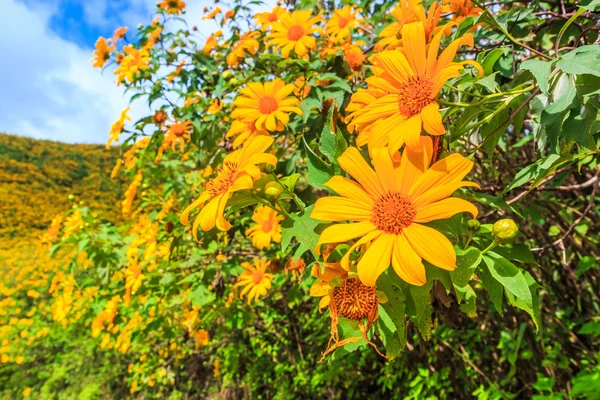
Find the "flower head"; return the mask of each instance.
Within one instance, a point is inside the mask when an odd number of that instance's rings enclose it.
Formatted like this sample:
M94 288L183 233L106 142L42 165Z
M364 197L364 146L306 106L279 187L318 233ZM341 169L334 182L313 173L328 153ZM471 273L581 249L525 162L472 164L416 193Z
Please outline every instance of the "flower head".
M186 5L187 4L183 1L179 0L162 0L159 4L158 2L158 7L164 10L168 14L179 15L184 9Z
M127 45L123 49L126 55L120 63L119 68L115 69L114 74L117 75L117 84L121 83L126 79L130 82L134 82L134 75L137 73L150 68L148 64L150 60L150 55L147 48L137 49L131 45Z
M293 84L287 84L282 80L277 78L273 81L264 83L252 82L248 83L247 87L241 90L239 95L233 102L234 109L231 114L232 117L247 123L254 122L257 130L267 130L271 131L282 130L289 120L289 113L292 112L302 115L302 111L299 107L300 103L298 99L289 95L294 91L295 87Z
M468 212L476 216L477 208L467 201L457 198L449 198L454 191L463 186L478 186L474 183L461 181L474 164L459 154L453 154L430 166L433 148L431 138L422 137L419 152L406 147L399 163L394 163L386 149L380 148L373 151L373 170L363 158L358 149L351 147L338 159L342 169L352 176L356 181L336 175L325 185L341 196L337 197L330 196L318 199L310 217L318 220L336 222L347 220L357 222L349 224L336 224L326 228L321 234L317 248L322 244L342 242L360 238L343 257L342 264L347 269L350 254L360 245L370 245L357 265L358 276L365 285L374 286L379 276L391 264L398 275L407 282L416 285L423 285L426 281L423 259L442 269L451 270L456 269L456 254L450 241L439 232L422 224L434 220L448 218L460 212Z
M478 7L473 4L472 0L443 0L442 7L442 12L446 13L449 12L453 14L452 18L456 24L460 24L464 19L470 16L475 17L479 16L484 10Z
M236 136L232 144L233 148L237 148L242 145L248 140L256 136L261 135L269 135L268 131L264 130L259 130L257 129L254 121L248 122L242 122L234 119L230 128L226 134L226 139L230 139L231 137Z
M284 58L288 58L292 49L298 57L302 57L309 51L307 50L316 48L316 40L312 35L320 31L315 25L322 20L321 16L311 17L311 10L299 10L291 13L282 13L279 17L279 21L272 23L272 31L268 37L269 41L268 46L273 47L277 50L281 49L281 53Z
M217 49L219 46L217 39L223 36L223 34L221 30L219 30L209 36L203 48L203 52L206 54L210 54L213 50Z
M302 258L295 259L294 261L294 257L290 257L287 261L284 267L284 270L287 275L291 273L293 280L299 280L301 276L305 270L306 264Z
M266 271L270 264L265 257L261 258L255 257L252 264L248 262L244 262L241 266L244 268L244 272L238 277L238 282L233 286L237 287L244 286L239 296L243 298L248 293L248 304L251 304L252 300L258 301L259 297L267 295L267 290L271 288L271 282L273 278L273 274L266 272Z
M260 25L260 29L264 32L274 23L278 21L281 14L285 13L285 9L276 5L272 10L273 11L267 12L257 13L254 17L257 24Z
M245 234L252 240L252 244L259 250L269 247L272 241L277 243L281 242L281 228L280 223L284 218L274 210L267 206L260 206L256 208L256 209L251 219L256 223L246 230Z
M357 14L362 10L353 6L348 5L341 9L335 9L331 18L326 24L325 28L327 35L331 37L336 41L340 42L350 37L352 29L356 27L361 23L362 19L357 17Z
M226 61L229 66L234 68L238 66L239 60L245 58L247 54L255 54L259 46L257 38L261 35L258 31L250 31L241 36L239 40L234 43L230 52L226 57Z
M193 128L190 120L179 122L176 118L175 121L167 124L167 129L163 143L163 147L167 141L173 151L176 151L176 146L179 145L180 151L184 152L185 142L190 140L190 132Z
M121 27L115 30L112 40L114 44L115 43L120 39L123 39L125 36L128 29L128 27L124 26L126 27Z
M227 202L236 191L252 189L254 181L261 177L261 172L257 165L264 163L274 165L278 162L276 156L263 152L273 143L274 139L268 136L258 136L245 143L244 147L231 153L225 157L223 164L217 171L216 176L207 183L205 190L198 199L185 209L180 218L182 224L187 224L190 212L198 207L202 208L193 225L192 232L195 238L199 226L205 231L210 230L216 226L220 230L225 231L231 228L231 224L225 220L223 215Z
M428 47L426 47L424 25L420 22L405 25L402 29L402 35L405 40L403 51L393 50L376 54L369 59L374 66L374 76L367 79L368 89L361 89L352 96L352 103L359 103L348 107L353 112L349 117L352 121L349 128L356 128L360 135L358 143L368 142L370 149L387 146L391 155L405 144L415 150L421 148L419 139L422 128L431 135L441 135L445 133L445 129L436 99L448 79L459 76L465 64L474 65L482 75L480 64L470 60L459 62L453 62L458 47L462 45L473 45L472 35L468 34L453 41L438 57L438 53L443 32L438 33Z
M220 7L216 7L216 8L206 15L202 17L202 20L208 20L213 19L222 11Z
M102 68L106 62L110 57L111 52L116 50L114 45L110 43L110 39L107 41L104 37L99 37L95 44L96 49L92 53L96 56L89 61L93 63L93 68Z
M119 140L119 135L124 129L125 121L132 120L128 115L130 108L128 107L121 111L119 119L111 125L111 128L109 133L111 136L108 141L106 147L110 148L111 143Z

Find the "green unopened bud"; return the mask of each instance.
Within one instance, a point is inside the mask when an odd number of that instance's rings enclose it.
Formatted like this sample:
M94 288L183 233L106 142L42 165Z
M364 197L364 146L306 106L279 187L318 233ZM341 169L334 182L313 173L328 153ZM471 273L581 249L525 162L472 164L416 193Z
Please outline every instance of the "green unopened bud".
M280 198L279 197L283 191L283 190L282 186L277 182L274 181L267 183L264 190L265 194L269 199L274 200L278 198Z
M478 220L474 219L472 219L468 221L468 226L471 230L475 230L479 229L479 228L481 224Z
M75 195L71 194L69 195L68 196L68 200L73 201L75 197L73 196Z
M79 202L79 205L84 205L84 201L83 200Z
M237 78L234 77L230 79L229 82L230 85L235 86L239 85L240 82L241 81Z
M272 173L274 170L274 166L270 164L266 164L264 168L264 172L268 173Z
M496 222L493 226L492 231L492 235L495 241L501 244L507 244L512 242L518 233L519 229L516 223L511 219L501 219Z
M233 71L229 70L226 70L222 72L221 76L223 79L227 79L231 77L233 75Z

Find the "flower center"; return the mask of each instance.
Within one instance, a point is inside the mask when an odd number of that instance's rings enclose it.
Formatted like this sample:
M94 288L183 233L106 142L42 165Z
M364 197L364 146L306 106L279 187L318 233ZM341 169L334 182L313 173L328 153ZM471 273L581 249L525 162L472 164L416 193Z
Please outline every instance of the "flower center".
M338 314L350 320L362 320L367 319L371 321L377 317L378 300L375 288L366 286L357 278L349 278L344 280L341 284L333 289L333 304Z
M432 96L433 88L433 83L430 79L423 75L416 75L408 78L408 81L402 84L400 90L398 97L399 109L401 114L408 118L420 114L423 108L433 102Z
M278 20L278 17L276 13L271 12L270 14L269 12L268 18L267 18L269 22L274 22Z
M187 133L186 125L182 123L177 123L172 125L171 130L172 134L178 137L180 137Z
M274 112L278 109L278 103L275 97L270 95L267 95L262 97L259 101L258 106L258 110L263 114L270 114Z
M260 284L263 278L264 274L263 272L258 271L254 271L252 275L253 279L253 283L256 285Z
M262 229L264 233L268 233L272 230L273 226L273 220L262 221Z
M397 192L388 192L375 201L372 210L371 221L377 229L389 234L399 234L405 228L411 225L416 215L417 209L412 203L410 197Z
M236 163L228 161L226 161L223 166L220 166L217 171L217 176L213 179L207 183L206 187L212 197L216 196L227 191L233 184L237 176L237 169L238 167Z
M288 36L287 34L288 39L292 41L296 41L303 37L305 32L303 27L299 25L293 25L289 28L288 32Z
M249 122L245 124L247 128L253 135L255 133L256 129L255 122Z
M344 17L340 16L338 22L338 26L341 30L342 29L350 22L351 18L347 17Z

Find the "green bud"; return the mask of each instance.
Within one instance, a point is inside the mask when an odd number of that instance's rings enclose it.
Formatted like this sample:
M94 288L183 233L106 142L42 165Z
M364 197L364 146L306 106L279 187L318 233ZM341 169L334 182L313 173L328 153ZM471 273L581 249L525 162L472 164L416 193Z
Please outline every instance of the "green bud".
M222 72L221 76L223 79L227 79L231 77L233 75L233 71L229 70L226 70Z
M468 226L471 230L475 230L479 229L480 225L481 225L479 221L475 219L472 219L468 221Z
M236 78L234 77L230 79L229 82L230 85L235 86L239 85L240 81Z
M79 202L79 205L84 205L84 201L83 200Z
M492 235L495 241L502 245L511 243L514 239L518 233L519 229L516 223L511 219L501 219L496 222L493 226L492 231Z
M75 197L73 196L75 195L71 194L69 195L68 196L68 200L73 201Z
M278 198L281 194L283 192L283 188L281 186L278 182L273 181L268 183L267 183L264 190L265 194L270 200L274 200Z
M274 170L274 166L270 164L266 164L264 168L264 172L267 173L272 173Z

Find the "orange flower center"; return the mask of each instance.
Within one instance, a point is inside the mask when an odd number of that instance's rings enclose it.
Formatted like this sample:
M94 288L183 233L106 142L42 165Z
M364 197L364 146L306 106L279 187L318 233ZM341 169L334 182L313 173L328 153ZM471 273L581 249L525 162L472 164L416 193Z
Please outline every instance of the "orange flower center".
M255 133L256 129L255 122L249 122L245 124L247 128L253 135Z
M228 161L226 161L223 166L219 167L217 171L217 176L213 179L207 183L206 188L208 190L212 197L214 197L225 192L232 186L235 181L237 177L237 172L238 167L236 163Z
M276 98L275 97L270 95L265 95L267 96L264 96L259 100L258 107L259 112L263 114L270 114L274 112L278 109L278 103Z
M278 20L278 17L276 13L270 12L267 18L269 22L274 22Z
M351 18L352 17L347 17L339 16L338 22L338 26L341 30L342 29L350 22Z
M268 233L272 230L274 222L273 220L262 221L262 228L263 232Z
M263 278L264 274L263 272L258 271L254 271L252 275L253 281L254 284L256 285L260 284Z
M304 28L300 25L293 25L289 28L288 32L288 36L287 34L288 39L292 41L296 41L303 37L305 32Z
M171 125L170 129L171 133L175 136L180 137L187 133L188 127L186 124L182 123L176 123L172 125Z
M412 204L411 199L407 196L397 192L388 192L375 201L372 210L371 221L377 229L389 234L399 234L405 228L411 225L416 215L416 207Z
M424 107L435 101L432 99L433 89L433 84L432 80L423 75L416 75L408 78L408 81L401 85L398 97L399 109L401 114L408 118L420 114Z
M367 319L371 321L375 320L377 315L378 300L375 288L366 286L357 278L346 278L340 285L335 287L332 294L333 306L339 315L351 320L362 320Z

